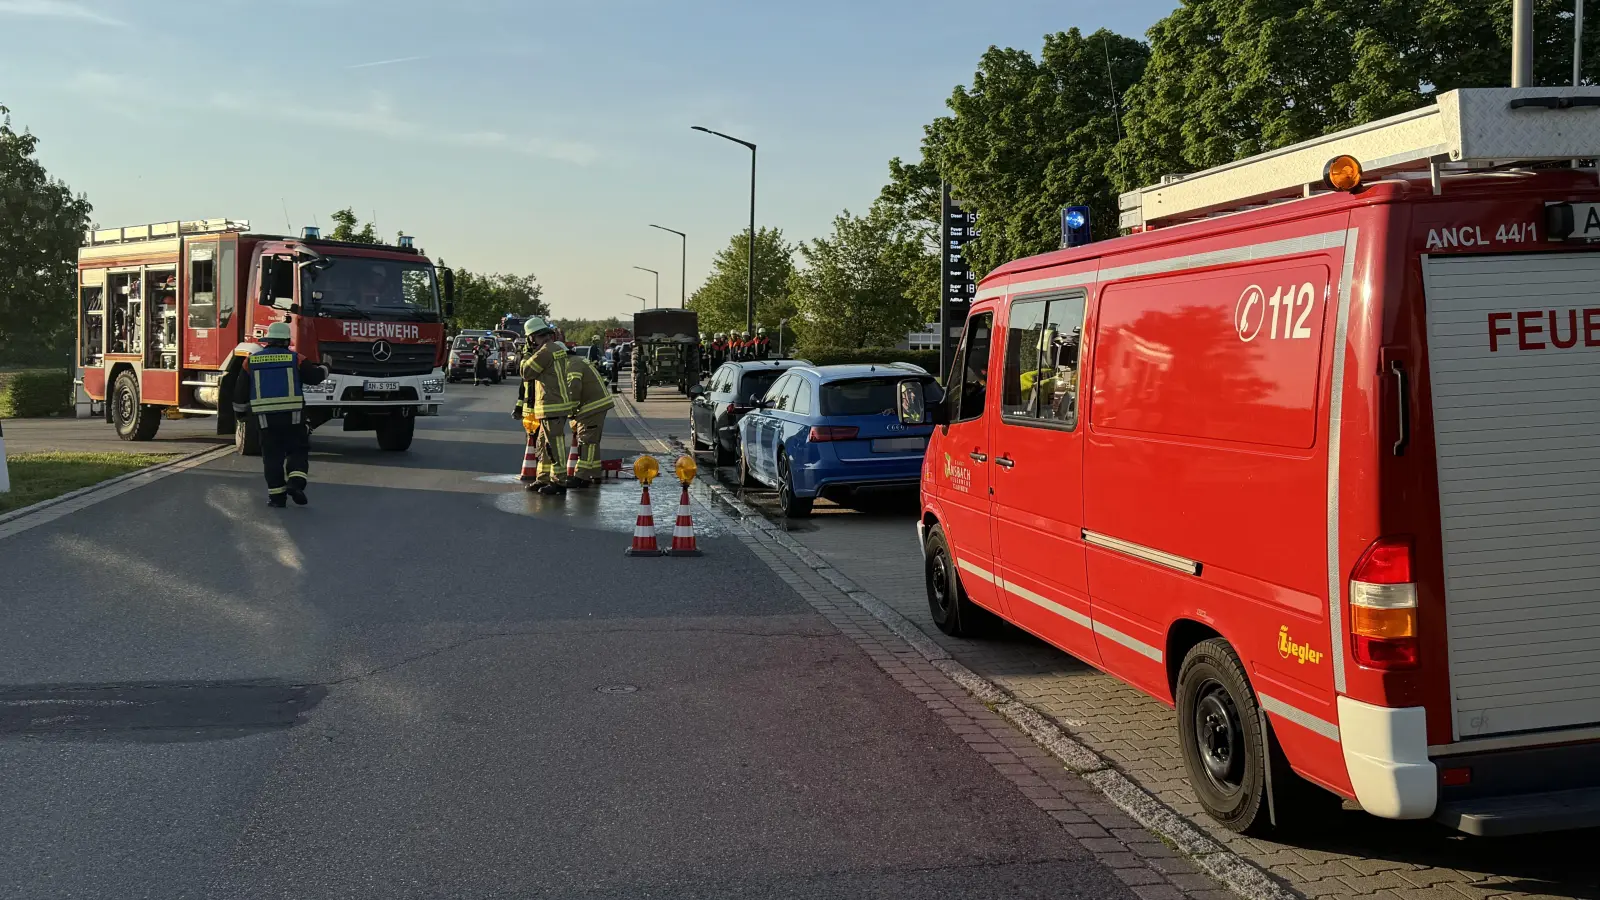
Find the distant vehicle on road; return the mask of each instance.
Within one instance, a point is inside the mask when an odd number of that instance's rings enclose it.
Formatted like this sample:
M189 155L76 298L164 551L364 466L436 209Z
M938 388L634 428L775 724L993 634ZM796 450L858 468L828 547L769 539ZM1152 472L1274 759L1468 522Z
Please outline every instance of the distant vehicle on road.
M634 399L641 402L645 399L650 386L664 384L676 386L681 393L687 396L690 386L699 382L701 377L701 361L696 348L698 344L698 314L692 310L670 309L652 309L639 312L633 316L635 338L632 356Z
M857 488L917 484L932 425L904 425L896 412L897 386L908 379L935 387L933 377L909 365L878 365L794 366L783 372L752 411L739 419L741 482L748 486L762 484L778 489L780 506L787 517L808 516L817 496L843 495ZM744 363L746 367L771 363Z
M758 402L786 369L811 363L796 359L740 363L726 363L715 370L704 384L691 385L690 428L692 445L696 450L709 449L714 452L716 466L731 465L737 461L740 443L738 423Z
M451 383L460 380L476 380L477 349L481 341L493 336L486 332L463 331L456 336L451 346L447 378ZM491 382L497 384L503 379L505 372L503 354L498 349L489 355L486 371L486 375Z

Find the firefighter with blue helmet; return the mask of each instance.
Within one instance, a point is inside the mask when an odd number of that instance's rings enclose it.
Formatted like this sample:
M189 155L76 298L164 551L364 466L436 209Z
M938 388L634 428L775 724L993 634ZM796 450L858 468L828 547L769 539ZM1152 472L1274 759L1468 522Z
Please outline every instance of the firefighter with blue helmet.
M289 347L292 332L286 323L278 322L269 326L258 350L249 355L235 384L232 406L238 416L255 416L258 425L263 468L268 490L268 506L282 509L291 498L299 505L305 505L309 465L309 431L304 419L303 386L321 384L329 372L324 366L302 358Z

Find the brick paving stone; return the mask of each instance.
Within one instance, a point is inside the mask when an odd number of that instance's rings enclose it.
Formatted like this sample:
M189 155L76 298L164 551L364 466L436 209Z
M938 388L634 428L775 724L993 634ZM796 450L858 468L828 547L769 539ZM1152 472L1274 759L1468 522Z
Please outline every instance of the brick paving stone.
M1185 894L1177 888L1169 885L1161 886L1141 886L1132 888L1133 892L1143 900L1185 900Z
M1167 880L1163 878L1161 874L1147 869L1138 868L1136 869L1117 869L1114 873L1118 878L1131 887L1136 886L1166 884ZM1210 887L1209 882L1205 887Z

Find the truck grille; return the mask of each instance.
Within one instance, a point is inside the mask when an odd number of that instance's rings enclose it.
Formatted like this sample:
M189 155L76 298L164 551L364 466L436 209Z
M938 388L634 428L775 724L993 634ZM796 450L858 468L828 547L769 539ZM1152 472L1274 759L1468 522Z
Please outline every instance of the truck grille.
M325 342L319 342L319 349L334 374L363 376L367 377L421 375L434 371L436 344L418 344L390 343L391 354L387 360L379 361L373 357L371 342Z

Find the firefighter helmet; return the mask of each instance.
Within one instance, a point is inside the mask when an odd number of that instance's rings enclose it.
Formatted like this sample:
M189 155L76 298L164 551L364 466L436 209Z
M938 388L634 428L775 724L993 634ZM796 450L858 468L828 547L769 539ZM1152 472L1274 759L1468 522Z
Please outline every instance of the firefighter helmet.
M268 327L265 333L264 339L268 341L278 341L287 342L291 340L292 334L291 330L288 324L284 322L275 322Z
M742 339L748 340L751 336L750 332L744 330L741 334Z
M524 323L524 331L527 336L533 336L545 333L552 333L556 330L550 323L543 318L538 316L530 316Z

